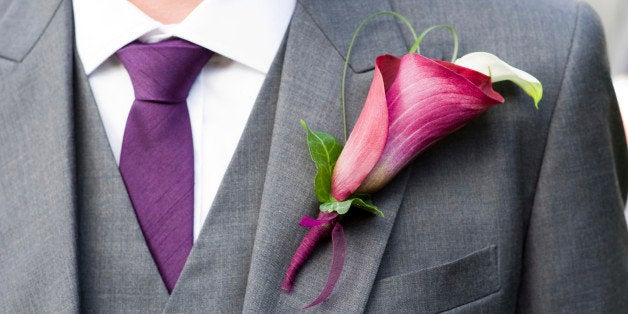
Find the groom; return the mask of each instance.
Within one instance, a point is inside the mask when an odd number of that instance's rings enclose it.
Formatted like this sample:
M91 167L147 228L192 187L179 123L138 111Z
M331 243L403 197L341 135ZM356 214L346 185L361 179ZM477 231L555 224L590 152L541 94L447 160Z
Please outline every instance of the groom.
M311 188L315 170L309 157L299 119L339 138L342 133L339 84L346 51L356 25L367 15L384 10L402 13L418 31L443 22L454 25L461 38L461 54L485 50L534 75L543 83L545 94L538 110L534 110L530 99L512 83L494 85L506 101L429 149L373 197L386 218L356 212L343 220L348 247L342 276L329 299L312 310L324 312L535 312L620 312L628 306L628 235L622 214L628 187L628 154L610 81L599 20L588 6L568 0L503 2L499 1L343 0L304 0L263 3L256 1L107 1L65 0L43 1L0 0L0 211L0 309L7 312L294 312L310 302L323 286L330 262L331 245L321 246L300 271L291 294L280 290L283 274L305 230L297 225L301 215L315 216L318 204ZM125 168L128 122L143 102L155 102L138 91L131 66L155 61L155 56L128 64L120 49L130 44L162 42L176 36L214 53L189 83L189 95L173 101L186 103L189 128L194 170L176 178L193 176L191 205L187 213L194 223L177 228L153 244ZM374 57L386 53L402 55L414 41L403 23L383 16L366 25L353 48L347 81L348 119L353 126L372 79ZM156 253L161 243L179 236L182 229L190 243L171 286ZM426 37L421 52L431 58L448 59L453 45L446 31ZM154 218L158 227L168 225L174 218Z

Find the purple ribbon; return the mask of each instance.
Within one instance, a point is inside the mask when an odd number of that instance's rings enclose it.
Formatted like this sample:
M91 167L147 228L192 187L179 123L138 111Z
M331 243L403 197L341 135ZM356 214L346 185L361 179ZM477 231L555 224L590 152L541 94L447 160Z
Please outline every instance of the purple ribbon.
M346 244L343 227L338 221L332 230L332 260L330 269L325 286L317 298L304 308L305 309L315 306L326 300L332 292L341 275L345 259L346 251Z
M332 213L324 217L319 216L317 219L312 218L304 215L301 220L299 224L301 226L309 228L315 227L331 221L337 218L339 214L335 213Z
M318 217L315 219L307 216L303 216L299 224L304 227L310 228L310 231L304 237L294 255L288 268L282 284L282 289L286 291L291 291L294 280L300 268L309 257L322 240L326 238L331 234L332 240L332 260L330 269L326 283L318 297L303 309L312 307L326 300L332 292L341 275L346 253L346 244L343 227L338 220L338 213L320 212Z

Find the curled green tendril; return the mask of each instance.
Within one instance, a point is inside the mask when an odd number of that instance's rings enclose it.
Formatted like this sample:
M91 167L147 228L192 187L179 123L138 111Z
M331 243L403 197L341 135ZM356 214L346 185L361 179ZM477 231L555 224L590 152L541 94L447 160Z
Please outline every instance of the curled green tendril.
M451 62L455 62L457 58L458 53L459 41L458 35L454 27L450 25L442 24L444 25L436 25L429 28L424 31L415 41L412 47L410 48L409 53L413 53L415 52L420 54L420 44L426 35L432 31L437 29L444 28L448 29L451 33L453 37L454 41L454 49L452 57Z
M455 62L457 58L459 45L459 40L458 35L454 27L446 24L433 26L427 29L418 37L413 27L407 19L402 15L398 13L389 11L382 11L370 15L362 20L354 32L348 48L344 64L341 85L341 100L343 124L344 140L345 145L347 141L347 129L346 106L345 85L347 71L351 53L357 37L363 26L372 19L381 15L388 15L396 17L406 25L410 31L415 41L409 50L409 54L415 52L420 54L420 45L424 37L433 30L441 28L447 28L451 33L454 40L454 49L451 62Z
M382 11L370 15L363 19L355 30L352 38L349 45L346 56L343 69L343 73L341 83L341 101L343 121L344 141L346 145L347 137L347 129L346 108L345 85L347 71L350 57L352 49L358 34L362 28L367 22L376 17L382 15L388 15L393 16L397 18L403 22L408 28L415 39L417 38L416 32L410 23L405 17L398 13L389 11Z

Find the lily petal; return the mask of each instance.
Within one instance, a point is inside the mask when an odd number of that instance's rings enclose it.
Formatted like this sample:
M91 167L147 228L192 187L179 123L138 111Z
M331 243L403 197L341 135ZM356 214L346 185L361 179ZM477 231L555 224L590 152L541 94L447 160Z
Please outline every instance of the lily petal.
M384 76L378 67L376 68L370 89L363 108L344 148L337 161L332 174L331 187L331 194L338 201L344 201L355 191L370 172L379 159L384 148L388 132L388 111L385 93ZM384 74L391 77L396 71L389 72ZM390 68L396 68L393 64Z
M511 66L494 55L486 52L472 52L456 60L455 64L480 72L491 77L493 82L497 82L507 80L511 81L522 88L527 94L533 98L536 109L542 97L543 89L540 81L533 76L526 72Z
M380 56L376 60L376 68L391 63L391 59L399 60L398 70L392 82L385 83L389 87L386 94L389 111L389 131L384 150L379 160L357 191L361 193L372 193L380 189L386 184L406 165L415 157L432 144L460 128L492 106L504 101L503 97L492 90L490 77L448 62L436 61L417 54L407 54L400 59L389 55Z

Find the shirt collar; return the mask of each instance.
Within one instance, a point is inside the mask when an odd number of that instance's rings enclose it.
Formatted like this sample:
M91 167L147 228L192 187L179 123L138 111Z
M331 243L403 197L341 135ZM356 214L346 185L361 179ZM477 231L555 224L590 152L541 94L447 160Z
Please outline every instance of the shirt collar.
M83 0L75 0L73 4L77 50L85 70L88 75L92 72L118 50L127 44L137 39L148 42L155 41L175 36L192 42L263 73L267 72L281 43L296 4L296 0L267 1L251 0L205 0L180 24L164 25L150 18L128 1L122 0L97 1Z

